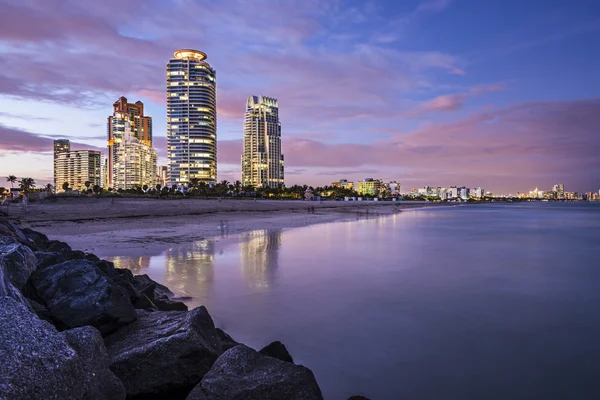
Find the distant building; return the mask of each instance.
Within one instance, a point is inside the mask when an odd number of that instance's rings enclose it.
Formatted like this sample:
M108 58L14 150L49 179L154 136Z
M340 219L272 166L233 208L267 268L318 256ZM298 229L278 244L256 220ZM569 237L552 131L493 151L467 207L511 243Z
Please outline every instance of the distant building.
M55 172L56 178L56 192L64 192L63 185L67 181L71 190L86 190L85 182L90 181L90 190L94 185L102 186L102 177L101 173L102 155L100 151L84 150L60 152L55 162L56 168Z
M263 96L250 96L247 100L244 120L243 135L243 152L241 159L242 185L258 188L284 188L284 157L281 151L281 126L278 113L279 109L277 99Z
M118 175L120 170L116 166L121 166L131 161L120 160L119 157L124 156L134 159L142 159L141 155L125 153L121 147L124 140L125 130L129 129L132 137L148 147L152 147L153 134L152 129L152 117L144 115L144 106L142 102L138 101L134 104L128 103L127 98L121 96L113 105L113 115L109 116L107 125L108 145L108 154L106 172L106 179L108 187L119 188L117 181L122 189L123 182L126 178ZM140 147L133 147L129 146L129 150L140 149L145 150Z
M127 189L142 188L145 184L149 187L154 187L156 183L156 168L157 157L156 152L153 147L147 144L147 142L139 139L135 136L128 121L126 124L118 145L114 147L114 161L112 170L113 175L112 188L127 190Z
M476 187L470 191L470 196L474 198L480 198L484 197L485 193L483 188L479 187Z
M337 182L332 182L332 186L340 188L353 190L354 188L354 183L352 182L350 182L346 179L341 179Z
M217 180L217 120L216 97L216 72L206 61L207 55L201 51L186 49L175 51L173 58L167 63L167 129L169 185L188 186L190 179L197 179L201 182L209 184L215 184Z
M375 196L379 194L383 187L383 181L380 179L367 178L363 180L358 182L357 183L357 191L361 196L366 194Z
M386 192L390 194L392 196L399 196L401 192L401 184L395 181L392 181L386 184Z
M157 173L157 184L160 184L162 188L163 187L168 186L169 182L168 166L159 166L158 165L156 175Z
M58 187L57 164L58 156L62 153L66 153L70 152L70 141L66 139L59 139L54 141L53 151L54 155L54 174L53 172L55 192L58 192L59 186ZM62 181L60 184L62 185Z

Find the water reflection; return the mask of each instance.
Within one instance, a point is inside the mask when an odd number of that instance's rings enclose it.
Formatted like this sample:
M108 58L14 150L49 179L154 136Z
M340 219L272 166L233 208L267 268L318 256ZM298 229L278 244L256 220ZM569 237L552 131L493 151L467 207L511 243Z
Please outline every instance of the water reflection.
M165 272L164 281L166 286L177 292L186 294L187 295L210 291L214 277L215 247L215 242L210 240L201 240L187 246L172 248L165 252Z
M150 265L151 257L149 256L125 257L117 256L115 257L110 257L108 261L112 261L117 268L126 268L132 271L136 275L143 274L147 273L145 271Z
M274 278L279 259L279 251L282 241L282 229L269 229L265 230L259 230L240 234L240 248L241 266L243 274L249 287L260 288L267 288Z

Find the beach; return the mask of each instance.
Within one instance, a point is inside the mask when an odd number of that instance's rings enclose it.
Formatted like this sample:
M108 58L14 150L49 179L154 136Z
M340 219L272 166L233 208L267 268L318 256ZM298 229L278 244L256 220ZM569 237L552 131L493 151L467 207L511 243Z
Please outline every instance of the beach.
M9 211L9 218L20 222L23 227L28 227L46 234L49 238L66 242L74 249L97 254L103 257L139 254L156 255L173 246L207 238L218 238L254 230L290 228L342 220L390 215L412 208L430 207L437 204L426 202L393 202L297 201L229 199L160 199L138 198L58 198L30 204L26 212L20 207L12 207Z

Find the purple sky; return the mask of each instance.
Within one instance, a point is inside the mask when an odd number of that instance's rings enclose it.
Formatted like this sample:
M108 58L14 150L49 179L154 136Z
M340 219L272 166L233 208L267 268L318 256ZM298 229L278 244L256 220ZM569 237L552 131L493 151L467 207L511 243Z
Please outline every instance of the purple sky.
M596 0L551 0L539 1L505 0L411 0L395 1L307 0L299 1L109 0L95 1L55 0L0 0L0 175L32 176L40 183L51 181L53 138L70 138L76 148L106 148L106 118L112 111L112 103L122 94L132 101L142 100L153 119L155 142L161 164L166 163L165 66L175 49L194 48L208 53L208 62L217 70L218 94L219 180L239 180L243 111L248 95L263 95L279 98L286 168L286 184L324 185L341 178L356 180L371 177L400 181L404 190L425 185L437 186L464 185L499 192L529 191L537 186L544 190L561 181L568 191L597 191L600 187L600 3Z

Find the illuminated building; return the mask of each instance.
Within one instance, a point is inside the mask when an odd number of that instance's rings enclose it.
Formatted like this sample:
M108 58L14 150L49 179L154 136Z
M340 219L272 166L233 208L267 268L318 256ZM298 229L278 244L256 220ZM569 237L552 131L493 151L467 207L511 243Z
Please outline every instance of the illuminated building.
M217 175L217 124L216 97L216 72L205 60L207 55L200 51L184 49L176 51L167 65L167 124L169 184L186 186L193 177L206 184L216 183Z
M156 167L157 157L156 152L153 147L147 144L147 142L139 139L135 136L129 122L125 122L125 127L118 144L113 147L114 155L114 159L112 171L113 175L112 188L127 190L127 189L142 188L145 184L150 188L154 187L156 183Z
M354 183L349 181L345 179L341 179L337 182L333 182L332 185L334 187L353 190L354 188Z
M484 197L485 193L483 188L479 187L472 189L470 193L471 197L478 198L480 198Z
M392 181L386 184L386 190L389 194L393 196L397 196L400 195L401 191L401 184L395 181Z
M381 179L366 178L366 179L357 183L357 192L362 195L368 194L369 195L378 195L383 187L383 183Z
M70 150L70 141L66 139L59 139L54 141L54 187L57 192L59 188L58 184L62 185L62 182L59 183L57 176L57 162L58 156L62 153L68 153Z
M101 152L89 150L80 150L76 151L64 151L59 153L55 161L56 188L56 192L64 192L63 185L67 181L71 190L87 190L84 182L89 181L91 190L95 185L102 186L102 180L101 172L102 156Z
M149 147L152 147L152 118L148 116L144 116L144 106L142 102L138 101L134 104L128 103L126 98L122 96L113 104L113 115L108 117L107 129L108 141L108 155L106 171L106 182L108 186L117 189L116 181L122 182L123 178L118 176L117 165L124 165L119 159L119 155L125 154L121 148L126 127L129 128L134 138ZM139 155L131 155L131 157L139 157Z
M284 157L281 153L281 126L278 114L278 103L277 99L261 96L250 96L247 101L244 122L243 147L244 152L241 158L242 170L242 184L246 186L276 188L284 187Z
M163 187L167 186L169 182L168 166L158 166L157 169L157 184L160 184L162 188Z

